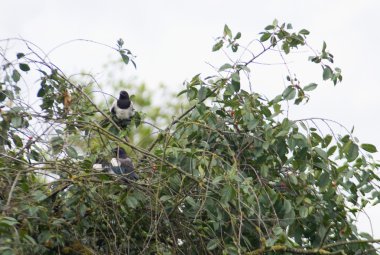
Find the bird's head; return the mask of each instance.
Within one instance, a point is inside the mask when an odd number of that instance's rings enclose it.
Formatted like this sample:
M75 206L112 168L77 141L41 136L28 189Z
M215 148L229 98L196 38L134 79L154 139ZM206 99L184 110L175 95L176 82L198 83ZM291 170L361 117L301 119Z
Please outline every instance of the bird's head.
M112 150L114 154L117 158L127 158L127 155L124 149L120 147L116 148L115 148Z
M119 98L122 99L129 99L129 95L128 92L123 90L123 91L120 92L120 94Z

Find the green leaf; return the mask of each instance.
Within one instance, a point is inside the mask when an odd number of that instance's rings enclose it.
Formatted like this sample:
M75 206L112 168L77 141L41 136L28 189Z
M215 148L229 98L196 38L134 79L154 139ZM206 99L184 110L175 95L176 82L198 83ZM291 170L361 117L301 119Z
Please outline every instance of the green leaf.
M283 235L284 235L284 231L281 227L277 226L273 228L273 234L274 232L275 236L279 237Z
M239 252L236 246L232 244L229 244L225 245L225 248L221 254L236 255L240 254L239 253Z
M322 52L325 52L327 45L325 41L323 43Z
M272 25L269 25L264 28L266 30L272 30L276 27Z
M37 97L43 97L46 93L45 87L41 87L38 92L37 95Z
M261 108L260 110L262 114L264 114L265 117L269 118L272 114L272 113L269 109L268 107L261 107Z
M249 130L253 130L254 129L258 126L259 122L257 119L253 118L247 122L247 127Z
M286 136L288 133L288 131L286 130L282 130L275 136L276 138Z
M70 158L76 159L78 158L78 154L76 150L71 146L70 146L65 149L67 154Z
M172 197L168 195L164 195L160 197L160 201L163 202L165 202L171 199L172 199Z
M274 112L277 114L281 113L281 105L276 103L276 104L273 105Z
M330 176L328 172L323 172L319 178L318 182L318 186L322 188L327 186L328 182L329 184Z
M377 151L377 147L376 149L375 145L369 144L361 144L361 148L366 151L372 153L378 152Z
M324 139L323 140L323 146L321 147L325 148L331 143L332 139L332 135L326 135Z
M32 195L35 201L39 202L47 198L47 194L46 196L41 190L37 190L33 192Z
M363 232L359 234L360 236L368 240L372 240L373 239L372 235L371 235L367 233Z
M49 75L43 70L39 69L38 69L36 70L40 72L45 76Z
M128 65L130 58L125 54L121 52L120 52L123 62Z
M286 54L289 54L290 51L289 44L285 42L285 43L282 44L282 48Z
M53 226L61 226L65 223L66 223L65 219L59 218L57 219L55 219L52 223Z
M233 43L235 44L232 44L231 48L233 52L237 52L238 48L239 48L239 44L237 43Z
M305 91L311 91L317 88L318 85L315 83L310 83L310 84L305 86L303 89Z
M299 209L299 214L301 218L306 218L308 215L308 208L304 206L301 206Z
M189 89L187 89L180 91L176 96L178 97L183 94L189 91L187 90Z
M130 195L128 195L126 199L127 206L133 209L137 207L138 203L138 201L134 196Z
M224 187L221 192L221 201L223 204L227 204L233 197L235 193L234 188L229 185L228 185Z
M15 80L13 81L17 83L20 79L21 76L19 72L15 69L14 69L12 73L12 79Z
M295 139L302 140L306 140L305 136L304 135L300 133L297 133L293 135L294 140Z
M29 65L24 63L20 63L19 66L19 67L21 70L26 72L30 70L30 69Z
M84 217L87 210L87 205L86 207L85 203L81 203L79 207L79 213L81 217Z
M25 242L30 244L33 245L37 245L37 242L30 236L25 234L25 235L22 236L23 240L27 241Z
M62 137L58 136L51 138L50 142L54 153L57 153L61 151L63 147L64 141Z
M287 100L291 100L295 98L296 94L296 89L292 86L288 86L284 91L282 94L283 98Z
M333 155L337 148L337 146L333 145L335 146L330 147L327 152L328 157L329 156Z
M272 34L270 33L265 33L261 36L260 40L261 42L265 42L266 41L270 38Z
M239 32L235 35L234 40L237 40L241 38L241 33Z
M213 47L212 50L213 52L216 51L220 50L223 46L224 43L223 40L218 41Z
M0 102L2 102L6 99L7 95L5 92L6 91L0 91Z
M23 145L22 139L18 136L18 135L14 134L13 133L12 138L13 141L17 148L18 147L22 147Z
M208 88L204 86L203 86L199 89L198 94L198 100L201 101L205 100L207 96L208 92Z
M312 56L308 58L310 59L309 60L315 63L320 63L321 62L321 58L317 56L314 57Z
M142 120L142 118L139 112L136 112L133 117L134 123L135 123L135 127L137 127L141 124Z
M283 209L285 214L289 213L292 209L292 206L290 201L288 200L284 200Z
M350 140L345 144L344 149L345 154L346 152L348 162L352 162L353 161L358 157L359 153L359 146Z
M225 70L233 68L233 66L231 64L227 63L226 63L222 65L219 69L220 72Z
M14 116L13 118L12 116L11 123L14 128L20 128L22 125L22 118L19 116Z
M198 93L198 90L196 88L192 87L187 91L187 95L190 100L192 100L196 98Z
M328 66L324 66L323 69L323 80L327 80L331 78L332 78L333 74L331 68Z
M200 73L192 77L191 81L190 81L189 85L192 86L203 84L203 82L200 76L201 75Z
M229 36L227 37L232 38L232 33L230 29L226 24L224 27L224 36Z
M4 216L0 216L0 224L2 225L13 226L17 224L18 224L18 222L15 218Z
M294 104L298 105L303 101L305 97L303 96L298 96L294 102ZM301 92L300 89L299 92Z
M310 34L310 32L308 30L304 29L303 29L299 31L299 34L306 35Z
M192 196L187 196L185 199L185 200L193 209L197 209L199 207L197 203L195 202L194 198L190 197Z
M275 36L272 36L270 40L272 46L275 46L277 44L277 40Z
M298 184L298 181L296 176L294 175L289 175L289 180L291 184L296 185Z
M328 160L327 155L327 153L323 150L317 147L315 147L314 150L317 154L325 160Z
M131 60L132 63L135 69L137 68L137 66L134 60Z
M32 159L36 161L40 161L41 159L41 158L40 154L36 151L35 150L31 150L30 156L31 158Z
M222 176L217 176L212 180L212 184L215 186L217 186L223 179L224 181L224 177Z
M207 250L211 251L212 250L213 250L218 247L220 242L219 239L215 238L216 239L211 239L207 244Z
M124 43L123 39L120 38L117 42L117 45L121 48L122 47Z
M233 73L231 77L232 81L232 83L231 83L233 87L235 92L238 92L240 89L240 77L239 72L234 72L236 73Z
M20 59L26 55L23 53L17 53L16 55L18 60L19 59Z

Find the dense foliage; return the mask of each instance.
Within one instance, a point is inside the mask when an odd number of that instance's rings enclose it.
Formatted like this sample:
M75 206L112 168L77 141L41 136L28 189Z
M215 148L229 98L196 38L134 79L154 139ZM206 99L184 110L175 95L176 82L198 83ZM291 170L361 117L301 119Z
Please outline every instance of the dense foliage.
M245 61L238 59L221 65L216 75L204 77L198 74L185 84L185 89L177 95L178 104L166 96L168 106L151 106L154 99L145 86L128 87L139 113L134 118L127 129L120 129L108 112L109 101L98 103L94 87L99 85L90 75L67 76L31 43L23 41L28 48L12 57L3 49L1 78L0 203L0 254L260 254L267 253L310 254L355 254L362 252L377 254L371 243L378 242L368 234L358 233L355 224L355 216L369 203L378 203L379 195L376 171L379 166L369 154L376 152L376 146L369 144L360 144L350 131L342 135L334 133L335 122L322 119L290 120L285 113L285 107L292 103L299 105L309 100L308 93L317 87L316 83L303 84L288 72L286 89L271 100L254 91L244 90L254 62L269 52L276 52L283 59L292 52L309 47L306 42L308 31L303 29L295 33L290 24L280 24L274 20L255 42L263 48L258 52L250 52L251 58ZM92 170L92 166L98 158L111 159L111 149L117 146L123 146L132 158L140 177L137 182L124 183L118 178ZM333 66L333 57L324 42L321 51L313 51L308 60L322 67L322 80L336 84L342 80L341 70ZM226 25L221 36L211 50L234 54L250 51L239 44L241 33L234 34ZM21 82L28 83L30 75L38 78L37 106L28 103ZM119 40L114 50L120 53L124 64L135 63L133 53L123 47L125 42ZM180 102L189 101L180 108Z

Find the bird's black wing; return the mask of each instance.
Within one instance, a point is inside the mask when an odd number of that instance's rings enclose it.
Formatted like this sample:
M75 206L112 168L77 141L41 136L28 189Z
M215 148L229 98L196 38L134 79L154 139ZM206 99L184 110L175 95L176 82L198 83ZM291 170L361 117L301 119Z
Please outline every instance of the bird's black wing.
M116 104L112 105L110 110L113 115L117 114L116 113L115 109L115 105Z
M125 175L128 179L135 180L136 180L139 178L137 174L135 173L133 164L130 158L125 158L127 159L118 159L120 163L120 168L116 170L121 172L119 173Z
M94 165L93 164L93 169L98 171L105 172L110 172L110 171L112 167L112 165L110 163L103 159L99 160L98 159Z

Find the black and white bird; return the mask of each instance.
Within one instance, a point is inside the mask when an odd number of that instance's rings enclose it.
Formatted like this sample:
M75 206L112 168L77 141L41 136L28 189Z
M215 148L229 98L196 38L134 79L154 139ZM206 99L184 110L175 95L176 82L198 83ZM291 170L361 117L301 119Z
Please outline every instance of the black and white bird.
M133 104L130 99L128 92L124 90L120 92L119 99L115 101L112 105L110 109L111 112L117 119L122 120L130 120L133 115L134 115L135 111L133 105Z
M110 174L117 175L122 175L124 176L123 180L127 182L130 180L136 181L139 178L137 174L136 174L134 170L134 166L132 161L127 155L124 149L119 147L119 148L112 149L115 154L115 158L112 158L110 162L101 161L98 163L93 165L93 169L96 170L106 172Z

